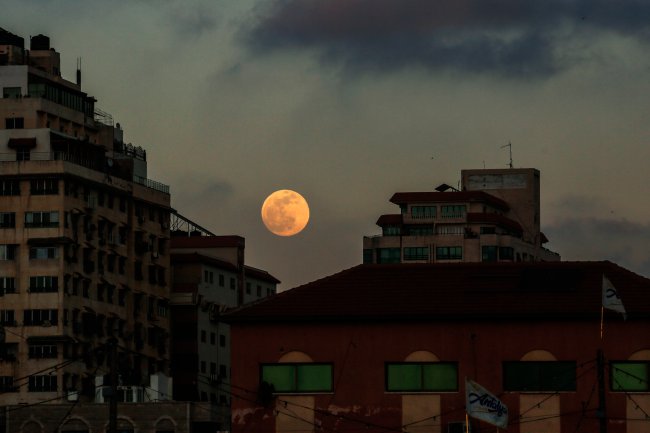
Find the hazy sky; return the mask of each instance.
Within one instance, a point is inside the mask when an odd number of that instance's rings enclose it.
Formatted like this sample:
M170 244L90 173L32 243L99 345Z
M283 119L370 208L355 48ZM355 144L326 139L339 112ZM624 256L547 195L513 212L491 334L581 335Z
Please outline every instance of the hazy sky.
M456 185L462 168L496 168L508 165L507 142L512 142L514 167L538 167L542 176L542 226L551 247L568 260L609 260L650 277L650 2L646 0L552 0L533 2L514 0L104 0L4 0L0 26L29 40L29 35L46 34L62 57L63 76L73 81L77 57L82 57L84 90L98 99L98 107L112 114L125 130L125 140L148 149L149 178L171 185L173 208L215 233L245 235L248 264L266 269L283 281L283 290L361 263L363 236L380 233L375 221L380 214L399 211L387 201L395 191L426 191L444 182ZM311 217L308 227L297 237L283 238L268 233L260 218L260 206L268 194L277 189L295 189L309 201Z

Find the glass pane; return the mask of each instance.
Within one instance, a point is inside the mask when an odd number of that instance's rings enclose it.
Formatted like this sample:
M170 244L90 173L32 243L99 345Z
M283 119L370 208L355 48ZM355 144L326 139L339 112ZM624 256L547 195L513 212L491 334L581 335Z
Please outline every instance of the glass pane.
M297 368L297 391L302 392L327 392L332 391L332 365L299 365Z
M430 391L457 391L457 366L454 364L441 363L439 364L426 364L422 366L423 370L423 390Z
M648 364L644 362L634 363L612 363L611 373L612 375L612 389L618 391L645 391L649 389L648 382Z
M262 380L274 386L276 392L292 392L296 390L295 377L295 366L289 365L281 365L277 366L262 366Z
M540 390L547 391L574 391L576 388L576 362L540 362Z
M420 391L422 387L421 380L422 372L420 364L389 364L387 367L387 391Z

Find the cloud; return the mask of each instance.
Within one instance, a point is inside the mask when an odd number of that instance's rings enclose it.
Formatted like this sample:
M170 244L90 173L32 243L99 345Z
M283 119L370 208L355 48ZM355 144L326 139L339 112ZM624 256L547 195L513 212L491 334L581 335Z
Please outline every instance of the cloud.
M343 66L346 70L378 72L394 71L410 67L418 67L434 70L448 69L476 73L486 72L513 77L549 76L571 66L585 57L584 46L589 44L594 31L612 32L648 42L650 25L650 3L642 0L626 0L614 3L608 0L552 0L548 2L522 2L518 0L441 0L276 0L258 7L244 37L248 45L256 53L285 49L317 49L324 63ZM566 42L577 39L583 42L573 45Z
M574 218L560 220L544 229L552 244L551 249L560 253L563 260L609 260L640 274L650 277L650 258L647 253L650 242L650 224L642 224L623 219Z

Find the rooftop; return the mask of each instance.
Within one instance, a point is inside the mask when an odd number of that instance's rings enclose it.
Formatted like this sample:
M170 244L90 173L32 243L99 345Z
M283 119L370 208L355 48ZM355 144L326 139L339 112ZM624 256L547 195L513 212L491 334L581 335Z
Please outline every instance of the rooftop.
M283 292L252 305L235 310L225 317L230 322L382 321L493 320L509 319L526 320L550 320L554 319L593 320L598 323L600 316L603 274L607 277L617 289L628 311L628 320L650 317L650 280L608 261L586 262L485 263L360 265L302 286ZM606 315L617 315L608 311Z

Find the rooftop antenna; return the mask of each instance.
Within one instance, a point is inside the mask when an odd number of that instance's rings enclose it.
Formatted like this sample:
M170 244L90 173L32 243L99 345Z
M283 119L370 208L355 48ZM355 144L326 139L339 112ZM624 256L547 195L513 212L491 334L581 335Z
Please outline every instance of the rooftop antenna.
M500 146L502 147L500 148L504 148L508 147L509 149L509 168L513 168L512 149L512 145L510 141L507 145Z
M77 60L76 82L77 86L81 86L81 57L78 57Z

